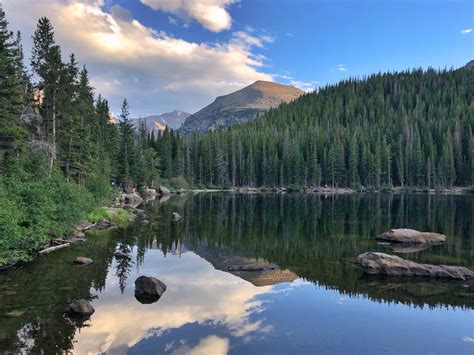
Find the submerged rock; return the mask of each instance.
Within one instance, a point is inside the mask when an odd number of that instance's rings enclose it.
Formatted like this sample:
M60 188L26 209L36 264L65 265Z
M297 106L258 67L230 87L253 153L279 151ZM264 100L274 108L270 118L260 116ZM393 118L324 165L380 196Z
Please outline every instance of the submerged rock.
M403 259L397 256L387 254L378 252L367 252L357 256L357 261L362 267L365 273L371 275L400 276L411 276L439 278L458 280L463 280L471 278L474 278L474 272L464 267L456 266L421 264L412 261Z
M92 259L85 257L77 257L73 262L74 264L81 265L86 265L92 263L93 261Z
M118 251L115 251L114 255L115 257L120 259L121 258L128 258L130 257L129 254L126 253L120 250L116 250Z
M85 300L81 299L70 304L68 310L69 314L76 317L87 318L91 316L95 311L95 310L89 302Z
M156 278L152 277L144 276L139 276L135 281L135 296L138 301L142 303L152 303L157 301L162 295L166 290L167 286L162 282Z
M107 220L103 220L95 224L94 228L99 229L105 229L110 227L114 224Z
M407 244L412 243L440 243L445 242L446 236L442 234L426 232L421 232L411 229L393 229L376 237L376 239L393 243L403 243Z
M177 221L181 219L182 219L182 217L179 213L175 212L174 213L173 211L172 216L173 221Z

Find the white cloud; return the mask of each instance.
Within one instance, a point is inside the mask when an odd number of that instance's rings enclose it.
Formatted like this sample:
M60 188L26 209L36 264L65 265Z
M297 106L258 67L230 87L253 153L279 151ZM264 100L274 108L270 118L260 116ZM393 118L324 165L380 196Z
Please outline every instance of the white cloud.
M250 36L244 32L234 35L230 41L216 44L198 43L183 40L145 26L133 18L128 11L118 6L112 7L109 13L102 9L103 0L2 0L12 30L21 30L25 41L25 50L31 48L31 37L36 25L34 19L44 15L50 18L55 29L56 40L62 46L65 59L70 52L74 52L80 62L86 64L91 75L91 80L97 92L108 98L114 111L118 111L120 104L125 96L129 99L132 115L144 115L158 113L177 108L191 112L195 112L213 100L217 96L232 92L257 80L272 80L272 76L261 72L266 57L252 53L253 48L268 42L268 38Z
M230 29L232 25L232 19L226 8L236 1L234 0L140 0L143 4L148 6L155 10L159 10L173 13L185 19L194 19L207 29L216 32Z
M241 31L238 31L233 33L233 38L235 42L245 46L250 46L263 47L263 42L272 43L275 41L274 37L269 36L265 35L258 37L249 34L249 33Z
M472 32L472 28L467 28L462 30L459 32L463 35L464 35L468 34Z
M177 19L171 16L168 16L168 20L170 24L174 25L178 25L178 23Z
M344 64L340 64L335 68L339 71L346 72L347 70Z
M288 73L283 73L285 74L277 74L273 75L274 79L282 79L287 82L291 85L296 87L306 92L310 92L315 91L317 87L320 83L319 81L304 81L298 80L294 78Z

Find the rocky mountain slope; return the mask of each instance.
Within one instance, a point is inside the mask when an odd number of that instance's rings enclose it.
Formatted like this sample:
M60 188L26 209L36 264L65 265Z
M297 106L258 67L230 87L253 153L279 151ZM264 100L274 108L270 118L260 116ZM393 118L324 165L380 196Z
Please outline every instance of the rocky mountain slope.
M176 130L180 128L186 119L190 114L179 110L175 110L168 113L164 113L160 115L151 115L144 118L133 119L133 123L138 129L140 121L146 120L146 125L148 130L163 131L167 126L172 129Z
M296 87L265 81L258 81L248 86L231 94L217 97L215 101L198 112L188 117L179 131L186 134L196 131L211 131L221 127L228 127L234 124L246 122L256 117L257 114L265 112L272 108L278 107L283 102L288 102L293 100L305 93Z

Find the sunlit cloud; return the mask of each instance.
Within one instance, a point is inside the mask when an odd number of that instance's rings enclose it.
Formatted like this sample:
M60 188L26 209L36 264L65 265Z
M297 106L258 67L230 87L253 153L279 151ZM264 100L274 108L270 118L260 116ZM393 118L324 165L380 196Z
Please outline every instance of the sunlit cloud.
M26 51L31 48L31 35L35 29L35 17L47 16L53 24L57 41L62 47L65 59L69 53L74 52L80 62L86 64L97 93L101 93L110 100L112 109L118 111L124 96L129 99L132 114L141 115L160 113L166 110L179 109L190 112L194 112L211 102L215 97L235 91L258 80L272 81L272 76L262 72L260 68L265 67L265 56L253 53L254 48L270 42L270 38L251 35L246 32L236 32L228 42L212 43L198 43L173 37L172 35L146 26L135 19L129 11L117 5L106 11L103 7L104 2L99 0L3 0L3 4L12 30L22 30ZM199 3L203 6L220 6L224 9L231 1L206 1ZM171 8L172 1L165 2L159 1L160 6ZM184 7L190 7L191 2L177 1Z
M472 32L472 28L467 28L462 30L459 32L463 35L466 35Z
M234 0L141 0L142 3L155 10L159 10L172 13L185 19L193 19L199 22L202 26L211 31L218 32L230 29L232 25L232 19L230 14L226 8L236 1Z

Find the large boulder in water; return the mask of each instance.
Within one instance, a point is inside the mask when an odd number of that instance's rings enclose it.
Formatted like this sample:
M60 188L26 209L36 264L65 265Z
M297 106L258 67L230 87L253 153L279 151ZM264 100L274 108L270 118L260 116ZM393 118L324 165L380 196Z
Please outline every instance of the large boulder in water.
M156 278L152 277L144 276L139 276L135 281L135 296L138 301L142 303L152 303L157 301L166 290L167 286L162 282Z
M89 302L85 300L81 299L70 304L68 310L70 315L77 317L83 318L87 318L91 316L95 311L95 310Z
M397 276L426 277L459 280L474 278L474 272L471 270L464 267L456 266L421 264L412 261L403 259L397 256L387 254L379 252L367 252L357 256L357 261L362 267L365 273L372 275Z
M403 243L407 244L412 243L440 243L445 242L446 236L442 234L426 232L421 232L411 229L393 229L376 237L377 240L389 242L394 243Z

